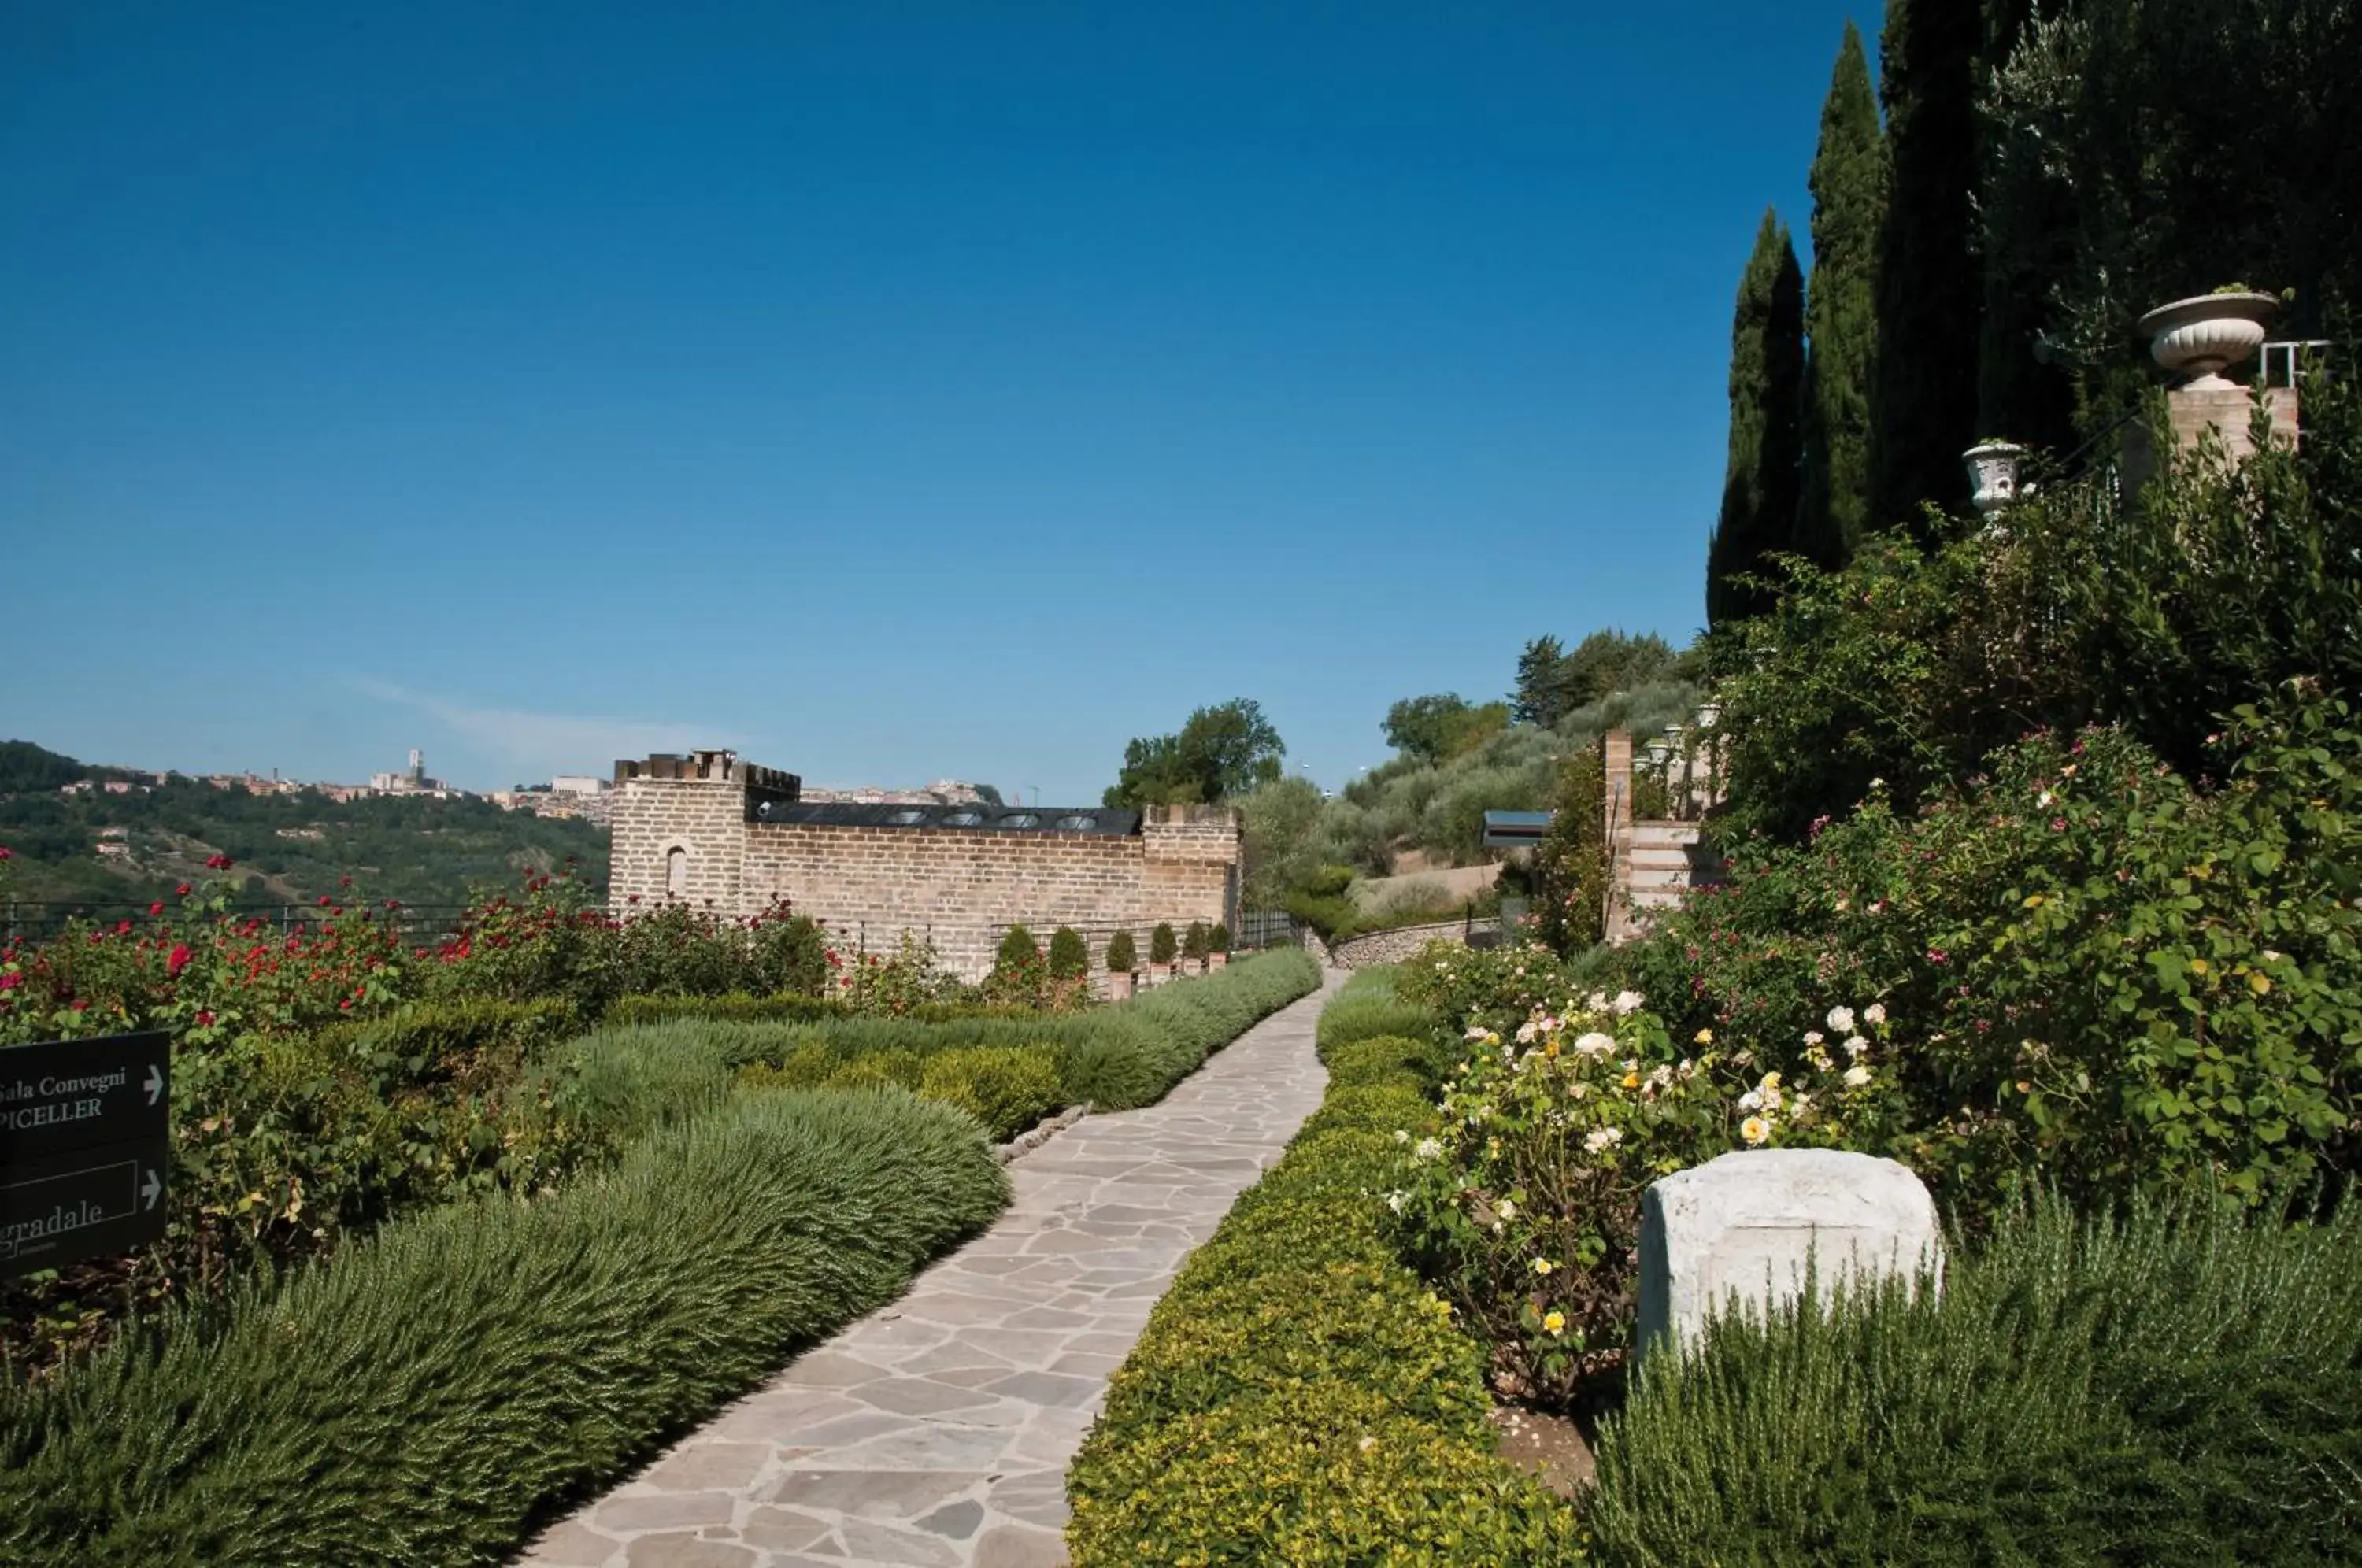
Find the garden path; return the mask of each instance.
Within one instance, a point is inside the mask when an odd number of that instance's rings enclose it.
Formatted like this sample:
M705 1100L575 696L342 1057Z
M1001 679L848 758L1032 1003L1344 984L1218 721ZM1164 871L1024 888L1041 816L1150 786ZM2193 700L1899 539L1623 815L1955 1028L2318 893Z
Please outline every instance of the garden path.
M1120 1365L1183 1262L1282 1150L1324 1092L1313 1038L1319 1009L1345 976L1332 971L1321 990L1256 1025L1153 1108L1085 1119L1011 1165L1014 1201L985 1234L928 1269L902 1298L852 1325L670 1450L647 1470L547 1532L521 1561L546 1568L1043 1568L1064 1563L1065 1472Z

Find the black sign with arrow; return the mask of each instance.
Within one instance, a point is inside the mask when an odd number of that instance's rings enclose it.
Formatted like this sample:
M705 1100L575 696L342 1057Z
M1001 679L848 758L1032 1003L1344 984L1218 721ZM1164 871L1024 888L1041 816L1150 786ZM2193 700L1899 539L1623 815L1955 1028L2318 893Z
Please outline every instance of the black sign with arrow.
M163 1197L169 1143L170 1036L161 1031L0 1048L0 1278L53 1267L89 1257L127 1252L163 1237L166 1219Z

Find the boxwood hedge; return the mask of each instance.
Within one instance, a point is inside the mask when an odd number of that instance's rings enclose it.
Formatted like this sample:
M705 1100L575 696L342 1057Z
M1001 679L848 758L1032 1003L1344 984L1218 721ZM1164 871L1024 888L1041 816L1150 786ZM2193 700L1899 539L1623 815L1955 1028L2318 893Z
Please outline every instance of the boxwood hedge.
M1323 1015L1321 1055L1332 1072L1328 1096L1277 1165L1244 1195L1159 1304L1067 1477L1074 1514L1067 1539L1076 1564L1416 1562L1467 1564L1556 1561L1573 1552L1572 1512L1494 1457L1482 1348L1452 1326L1448 1308L1398 1262L1380 1226L1375 1194L1395 1157L1393 1133L1429 1126L1432 1045L1424 1038L1359 1033L1374 1019L1432 1029L1432 1019L1352 1004L1385 990L1384 977L1357 980Z
M746 1389L797 1352L900 1292L918 1265L988 1221L1006 1201L1006 1181L966 1117L897 1091L747 1091L654 1132L613 1169L536 1203L500 1198L457 1204L392 1226L275 1286L259 1279L217 1310L182 1309L47 1383L0 1393L0 1560L22 1565L453 1563L501 1561L555 1504L610 1481L655 1443Z

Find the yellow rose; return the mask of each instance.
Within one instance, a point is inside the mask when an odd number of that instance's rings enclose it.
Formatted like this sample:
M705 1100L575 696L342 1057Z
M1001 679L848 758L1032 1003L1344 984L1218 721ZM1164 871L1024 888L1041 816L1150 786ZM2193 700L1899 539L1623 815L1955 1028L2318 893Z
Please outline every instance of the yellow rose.
M1714 1036L1711 1028L1701 1028L1694 1037L1694 1043L1701 1044L1709 1044L1713 1043Z
M1562 1333L1565 1326L1565 1319L1562 1312L1553 1309L1543 1317L1542 1323L1545 1331L1554 1336Z

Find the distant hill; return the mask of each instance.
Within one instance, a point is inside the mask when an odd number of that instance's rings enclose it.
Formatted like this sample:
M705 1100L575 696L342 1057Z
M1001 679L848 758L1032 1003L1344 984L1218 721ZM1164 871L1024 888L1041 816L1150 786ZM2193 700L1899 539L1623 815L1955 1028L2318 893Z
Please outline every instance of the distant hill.
M341 891L341 878L350 876L359 895L419 906L458 905L477 888L513 888L527 870L553 870L572 856L584 880L603 897L608 874L609 841L605 829L581 821L505 812L486 801L373 797L339 803L312 790L288 795L258 795L182 778L156 786L150 775L89 766L26 741L0 741L0 844L12 851L2 896L28 903L91 903L108 912L169 896L177 882L206 878L205 859L228 854L250 900L307 903ZM85 779L99 787L65 793L65 787ZM126 793L107 790L108 781L131 785Z

